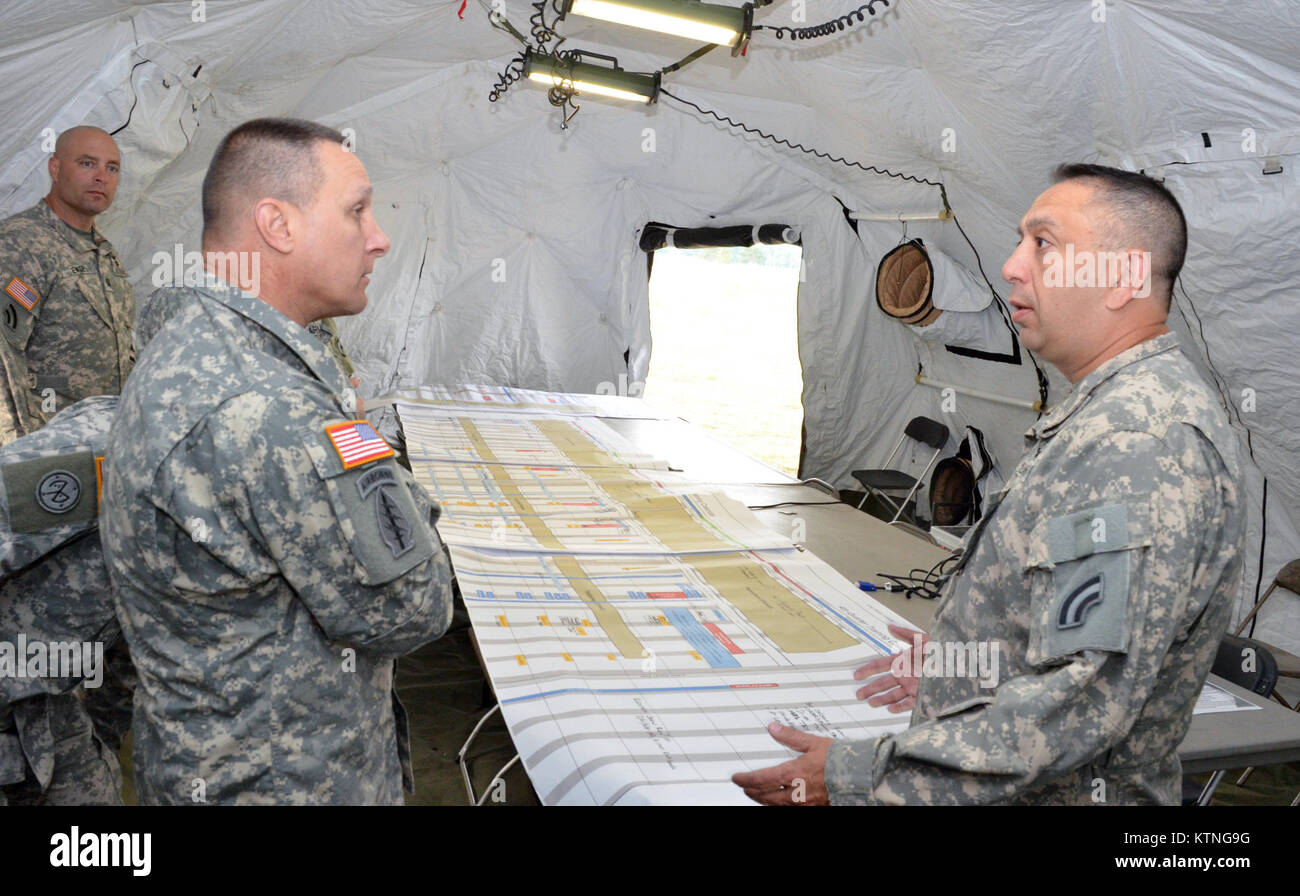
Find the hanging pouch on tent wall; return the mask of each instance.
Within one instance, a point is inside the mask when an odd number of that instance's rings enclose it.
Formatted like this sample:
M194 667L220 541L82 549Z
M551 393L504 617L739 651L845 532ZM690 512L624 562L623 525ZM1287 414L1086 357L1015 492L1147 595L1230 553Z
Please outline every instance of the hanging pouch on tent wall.
M881 259L876 276L876 298L878 306L889 316L916 327L928 327L943 313L933 303L934 269L920 239L913 239L894 248Z
M1005 337L1005 325L991 305L992 296L970 271L943 253L927 249L919 238L898 245L883 257L877 271L876 284L877 305L887 314L912 327L915 335L927 342L942 346L955 353L1019 363L1018 353L1012 358L994 354Z

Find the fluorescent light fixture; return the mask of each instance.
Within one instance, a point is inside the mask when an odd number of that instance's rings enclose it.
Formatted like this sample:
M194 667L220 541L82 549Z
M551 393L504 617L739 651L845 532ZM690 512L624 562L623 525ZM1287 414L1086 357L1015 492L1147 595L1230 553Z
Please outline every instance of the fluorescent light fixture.
M525 58L524 73L527 78L549 87L571 85L575 95L587 94L644 103L653 103L657 97L660 80L658 73L650 74L634 73L584 62L569 62L550 55L529 52Z
M747 4L740 8L703 3L698 0L564 0L563 14L569 13L674 35L710 43L738 48L748 39L752 25L753 4Z

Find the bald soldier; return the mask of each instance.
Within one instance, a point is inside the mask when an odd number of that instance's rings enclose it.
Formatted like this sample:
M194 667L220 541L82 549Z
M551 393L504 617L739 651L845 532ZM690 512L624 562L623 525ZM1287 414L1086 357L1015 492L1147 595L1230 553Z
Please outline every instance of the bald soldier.
M887 674L863 687L858 696L914 708L909 730L862 741L832 740L773 724L771 736L800 755L785 763L732 778L753 799L768 804L1177 804L1180 797L1179 747L1226 627L1241 571L1242 489L1235 439L1217 399L1195 371L1166 325L1174 283L1186 252L1186 223L1177 202L1162 185L1140 174L1092 165L1059 167L1055 185L1039 196L1019 225L1020 243L1002 270L1021 341L1059 369L1074 389L1026 432L1026 450L1014 473L969 538L959 569L942 594L923 664L970 644L997 646L998 670L948 668L918 680ZM883 671L890 662L875 661L859 670L857 678Z
M0 445L36 430L63 407L90 396L119 394L133 364L131 333L135 310L133 294L122 259L95 225L95 218L109 208L117 191L121 162L114 138L99 128L79 125L60 134L49 162L50 191L36 206L0 222L0 357Z
M211 162L203 186L205 281L157 291L145 305L162 325L147 343L122 396L104 464L105 505L100 528L122 627L139 672L134 721L134 771L142 804L400 804L410 778L407 720L393 689L394 659L443 634L452 610L450 568L433 523L437 510L385 441L357 414L357 399L342 368L308 326L321 318L362 312L371 271L391 245L371 214L371 186L364 167L335 130L287 118L245 122L224 138Z
M35 206L0 223L0 387L0 446L37 432L63 408L92 396L118 395L132 365L133 292L120 258L94 222L111 205L117 191L121 162L113 137L95 126L77 126L62 132L47 165L52 184L46 197ZM11 802L92 803L119 801L120 778L115 761L101 762L101 754L116 753L129 723L134 673L125 646L108 641L108 671L97 688L50 694L22 705L27 731L54 729L57 736L31 739L24 744L29 779L21 797L11 792ZM108 576L96 550L63 553L40 562L49 568L30 570L26 579L6 580L6 609L23 609L23 601L45 599L112 615ZM78 588L57 587L58 569L76 577ZM30 586L36 577L56 585Z

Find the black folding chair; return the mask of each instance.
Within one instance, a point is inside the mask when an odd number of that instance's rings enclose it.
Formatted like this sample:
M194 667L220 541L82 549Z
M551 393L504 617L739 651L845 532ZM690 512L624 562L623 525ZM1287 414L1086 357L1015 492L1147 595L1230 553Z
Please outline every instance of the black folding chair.
M1278 679L1278 665L1270 650L1262 642L1226 634L1220 644L1211 672L1216 675L1266 698L1271 695ZM1184 778L1184 805L1207 806L1215 790L1225 774L1225 770L1215 770L1199 795L1195 795L1195 784Z
M888 522L892 524L899 520L905 508L927 476L949 438L949 430L947 426L929 418L918 416L910 421L885 462L886 469L852 470L853 477L864 486L865 492L857 508L862 509L868 497L873 495L896 510L895 516ZM913 477L905 472L888 468L907 439L934 449L934 453L927 463L920 477ZM896 503L889 493L906 493L900 504Z

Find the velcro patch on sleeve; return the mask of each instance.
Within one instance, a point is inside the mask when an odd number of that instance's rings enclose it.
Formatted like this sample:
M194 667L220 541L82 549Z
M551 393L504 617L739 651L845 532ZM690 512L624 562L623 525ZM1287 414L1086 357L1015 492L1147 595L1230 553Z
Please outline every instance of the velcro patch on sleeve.
M0 466L9 510L9 527L12 532L31 534L58 527L95 521L98 510L98 466L93 452L80 452L72 454L38 458Z
M1047 548L1052 564L1052 602L1043 647L1046 656L1058 657L1085 650L1124 652L1127 648L1128 634L1126 625L1132 551L1141 548L1143 539L1130 530L1128 506L1116 503L1047 520L1046 533Z
M407 486L395 464L387 463L340 475L329 481L339 514L349 522L352 533L352 546L358 564L365 569L365 584L381 584L405 573L433 555L434 547L428 527L417 510Z
M1048 520L1046 534L1049 557L1053 563L1060 563L1104 552L1124 549L1130 545L1128 511L1128 506L1124 504L1111 504L1073 513Z
M326 426L325 431L341 460L345 470L353 468L376 460L395 456L395 452L366 420L356 420Z
M15 277L10 280L5 289L7 294L29 311L32 311L41 298L39 294L30 286L19 278Z

